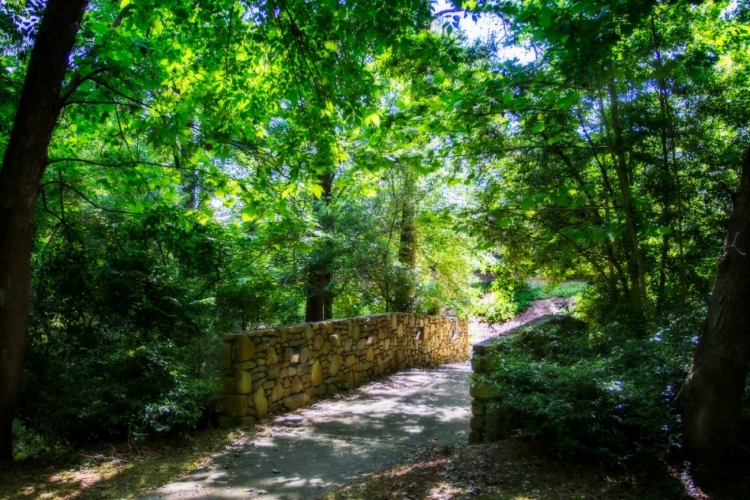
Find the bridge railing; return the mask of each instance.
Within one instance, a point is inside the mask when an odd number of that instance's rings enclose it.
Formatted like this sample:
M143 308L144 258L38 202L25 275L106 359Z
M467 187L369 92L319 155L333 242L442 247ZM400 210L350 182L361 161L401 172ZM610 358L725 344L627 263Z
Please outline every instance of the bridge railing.
M403 313L385 314L280 327L225 335L222 356L224 374L222 405L225 424L239 423L248 425L269 414L297 409L315 398L332 395L344 389L353 388L384 374L411 367L430 366L462 361L469 357L468 319L433 316L422 316Z

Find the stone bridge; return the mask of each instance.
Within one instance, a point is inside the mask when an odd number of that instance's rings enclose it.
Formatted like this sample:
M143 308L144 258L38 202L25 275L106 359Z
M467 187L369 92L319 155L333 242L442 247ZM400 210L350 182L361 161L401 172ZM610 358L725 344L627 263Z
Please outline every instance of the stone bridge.
M342 390L355 388L377 377L407 368L434 366L467 360L469 352L468 319L431 316L421 316L403 313L390 313L378 315L295 325L225 335L222 356L224 374L222 403L224 424L251 425L268 414L294 410L319 397L330 396Z

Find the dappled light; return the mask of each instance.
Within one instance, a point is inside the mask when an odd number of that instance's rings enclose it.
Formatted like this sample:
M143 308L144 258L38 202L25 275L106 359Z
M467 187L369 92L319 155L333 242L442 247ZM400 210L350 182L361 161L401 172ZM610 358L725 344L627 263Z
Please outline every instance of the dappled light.
M750 1L728 0L0 0L0 499L312 499L326 494L335 500L584 500L735 500L750 488Z
M252 492L252 498L271 498L290 499L307 498L309 494L342 485L366 473L392 462L415 444L452 445L465 441L467 436L469 412L468 380L470 368L466 362L430 370L408 370L374 382L355 392L321 401L292 415L278 416L245 439L236 442L205 468L144 498L240 498Z

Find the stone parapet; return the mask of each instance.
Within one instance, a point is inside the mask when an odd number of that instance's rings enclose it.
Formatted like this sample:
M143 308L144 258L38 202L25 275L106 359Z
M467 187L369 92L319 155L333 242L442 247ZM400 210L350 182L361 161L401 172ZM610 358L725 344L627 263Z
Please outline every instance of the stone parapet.
M497 441L506 437L512 429L512 416L500 409L498 404L500 396L496 387L489 382L486 376L490 370L489 356L501 349L504 342L528 329L564 317L559 315L546 315L511 330L501 336L491 338L473 346L471 363L473 373L470 388L472 416L470 422L469 443L488 443Z
M295 325L225 335L222 353L222 364L224 373L222 403L223 422L227 424L238 423L248 425L270 414L294 410L319 397L332 395L342 390L354 388L382 375L410 367L431 366L463 361L468 358L468 319L414 315L403 313L390 313L378 315Z

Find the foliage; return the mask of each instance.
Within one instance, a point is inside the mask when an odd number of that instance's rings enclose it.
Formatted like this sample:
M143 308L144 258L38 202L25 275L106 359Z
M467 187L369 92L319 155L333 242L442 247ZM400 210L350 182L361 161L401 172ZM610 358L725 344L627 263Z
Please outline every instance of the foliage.
M526 310L532 301L554 298L566 298L579 297L589 286L586 282L568 281L556 284L537 279L522 280L514 277L507 272L508 268L501 266L496 266L497 273L491 281L483 283L478 289L484 290L483 298L475 301L471 309L473 314L481 317L489 323L501 323L509 320Z
M671 318L665 326L642 339L634 338L623 324L612 323L592 328L577 320L567 319L530 328L504 340L497 351L490 354L487 381L498 390L497 408L510 416L513 425L546 444L560 456L568 458L585 458L615 465L663 456L678 443L681 430L677 397L688 367L693 347L692 331L698 328L703 311L699 311L687 318Z
M530 280L525 282L521 288L515 292L515 300L518 305L519 312L525 310L530 302L537 300L541 300L551 298L571 298L579 295L586 290L588 284L583 282L569 281L557 284L550 284L535 280Z

